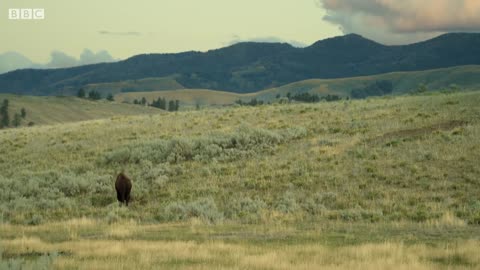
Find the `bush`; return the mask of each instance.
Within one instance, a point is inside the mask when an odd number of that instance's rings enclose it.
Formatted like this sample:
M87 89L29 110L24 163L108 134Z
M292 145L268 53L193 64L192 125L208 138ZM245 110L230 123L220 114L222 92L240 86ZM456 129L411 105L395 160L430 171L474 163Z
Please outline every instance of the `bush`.
M302 208L309 214L313 216L322 214L322 213L326 211L326 207L320 202L319 201L314 199L315 198L309 198L302 204Z
M29 225L38 225L42 223L43 221L43 217L38 214L33 214L31 218L26 221L26 224Z
M173 202L166 206L161 217L161 219L168 221L183 221L188 220L192 218L198 218L207 223L216 223L223 220L223 215L218 209L213 199L211 198L202 198L195 201L187 203L181 202Z
M256 223L260 221L262 211L266 209L267 205L263 200L259 199L253 199L246 197L242 197L240 198L235 198L229 201L226 207L225 214L226 218L233 220L237 220L241 221L245 223Z
M14 179L0 177L0 205L4 205L8 211L31 213L53 212L44 210L66 209L70 209L90 203L95 206L105 206L115 200L113 193L112 176L106 175L97 175L90 172L85 174L79 175L67 171L63 174L53 171L49 171L33 173L29 171L23 171ZM29 219L19 221L28 224L37 224L42 219L34 216ZM7 215L6 218L12 218Z
M147 160L153 163L177 163L194 160L207 162L215 159L221 161L230 161L244 158L261 153L269 153L274 150L275 146L286 142L304 137L307 133L306 128L291 128L277 131L273 131L256 128L240 127L235 133L229 134L213 134L191 138L178 138L167 140L156 140L129 145L123 147L106 153L102 162L108 164L116 164L139 163Z
M129 218L129 210L125 207L119 206L116 202L114 203L113 203L108 206L109 210L109 211L105 217L105 220L110 224L115 223L123 219L125 219Z
M329 209L334 209L336 208L337 200L337 194L332 192L328 192L322 193L324 192L319 192L315 194L313 199L316 204L322 205Z
M288 191L281 197L279 199L276 204L276 210L286 214L295 212L299 207L297 203L296 199L293 193L289 191Z

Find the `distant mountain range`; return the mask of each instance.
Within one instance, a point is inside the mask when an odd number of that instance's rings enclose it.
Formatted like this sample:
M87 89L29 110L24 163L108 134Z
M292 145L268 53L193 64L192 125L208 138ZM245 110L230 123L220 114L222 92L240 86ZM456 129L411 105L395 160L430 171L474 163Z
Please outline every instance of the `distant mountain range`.
M69 55L60 51L52 51L50 55L50 59L48 63L36 63L20 53L13 51L9 51L0 54L0 74L19 69L38 69L61 68L65 68L90 64L119 61L113 58L106 50L102 50L95 52L89 49L84 49L78 58Z
M18 69L35 67L34 66L35 64L29 59L23 55L16 52L11 51L0 54L0 74L10 71Z
M222 90L239 93L253 92L311 78L325 79L372 75L397 71L416 71L464 65L473 65L480 64L480 33L451 33L426 41L409 45L393 46L383 45L354 34L322 40L304 48L297 48L285 43L240 43L224 48L203 52L188 52L173 54L148 54L138 55L120 62L88 65L78 67L42 70L32 69L17 70L0 75L0 92L36 95L74 94L79 89L88 85L151 78L173 78L180 88L197 88Z

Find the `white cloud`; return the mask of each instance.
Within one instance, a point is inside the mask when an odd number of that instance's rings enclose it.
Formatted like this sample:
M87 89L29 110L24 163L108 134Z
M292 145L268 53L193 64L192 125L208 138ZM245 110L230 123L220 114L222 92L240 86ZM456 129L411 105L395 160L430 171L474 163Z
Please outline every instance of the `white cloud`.
M17 52L7 52L0 55L0 74L3 73L18 69L33 68L39 69L50 68L63 68L91 64L106 62L112 62L117 61L106 50L102 50L95 53L89 49L84 49L79 58L78 59L61 51L52 51L50 55L50 61L46 64L42 64L34 63L29 59L23 55Z
M325 20L338 25L344 33L357 33L381 42L389 44L407 43L427 39L446 32L473 32L480 31L480 0L371 0L317 0L318 5L326 9L327 13Z
M79 60L60 51L53 51L51 54L51 58L49 63L43 67L50 68L61 68L77 66L105 62L111 62L115 61L107 51L103 50L96 53L93 52L89 49L85 49L81 54Z

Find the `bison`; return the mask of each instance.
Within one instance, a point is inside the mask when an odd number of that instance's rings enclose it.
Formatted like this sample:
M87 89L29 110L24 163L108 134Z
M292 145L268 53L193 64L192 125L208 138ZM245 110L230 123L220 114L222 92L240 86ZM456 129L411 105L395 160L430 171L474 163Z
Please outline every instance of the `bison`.
M116 177L115 187L117 194L117 198L120 203L121 204L125 203L127 207L130 199L130 194L132 186L132 183L130 179L122 172L122 173L118 174L117 179Z

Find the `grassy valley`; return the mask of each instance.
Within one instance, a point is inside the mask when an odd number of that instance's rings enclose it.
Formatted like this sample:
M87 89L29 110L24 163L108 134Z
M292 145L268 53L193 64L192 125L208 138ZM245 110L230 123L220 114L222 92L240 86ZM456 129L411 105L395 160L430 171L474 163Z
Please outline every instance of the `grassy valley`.
M82 99L74 97L48 97L25 96L6 94L0 94L0 102L5 99L9 99L9 114L12 119L15 113L19 113L23 107L26 111L26 117L22 121L21 125L26 126L29 122L35 125L52 124L58 124L119 116L162 113L162 111L154 108L124 104L116 102L111 102L103 100L99 101L91 101L87 99Z
M163 97L169 99L179 99L183 106L208 105L229 105L234 104L236 100L250 101L253 98L267 102L274 102L278 101L278 96L284 97L289 93L293 95L304 93L316 94L320 96L335 95L342 97L350 97L352 90L362 88L378 81L388 81L392 83L393 88L392 95L398 95L407 94L415 91L420 85L424 85L429 91L477 89L480 87L480 66L462 66L458 67L421 71L409 72L396 72L384 74L368 76L336 79L314 79L296 82L279 87L248 94L230 93L232 92L201 89L185 89L179 90L163 88L163 82L157 86L153 83L147 88L138 87L135 91L117 94L116 99L120 101L132 102L135 99L140 100L143 96L150 102L159 97ZM94 86L98 89L111 89L107 86L101 84ZM152 78L150 82L156 82ZM118 89L113 93L119 93ZM149 91L154 88L157 91Z
M0 130L0 193L2 265L15 264L30 266L47 265L57 268L153 268L159 265L177 269L205 268L264 269L318 268L343 269L359 266L363 268L450 269L480 268L480 257L474 247L479 246L480 202L480 171L477 164L480 159L480 91L451 93L432 93L425 95L385 97L312 104L277 104L252 107L226 107L158 114L156 110L133 105L115 104L110 106L130 106L151 112L144 115L126 115L88 121ZM133 179L133 201L128 208L118 206L113 186L115 174L123 171Z

